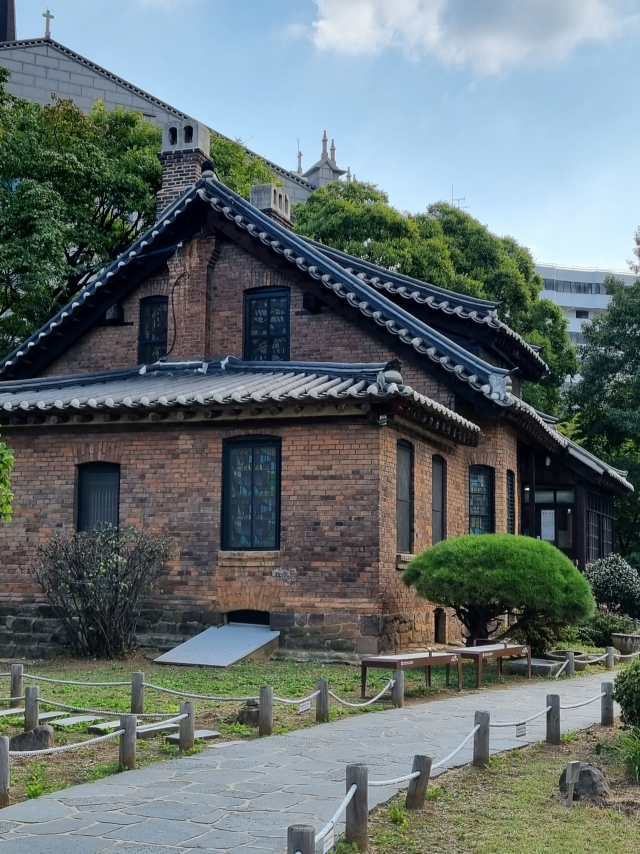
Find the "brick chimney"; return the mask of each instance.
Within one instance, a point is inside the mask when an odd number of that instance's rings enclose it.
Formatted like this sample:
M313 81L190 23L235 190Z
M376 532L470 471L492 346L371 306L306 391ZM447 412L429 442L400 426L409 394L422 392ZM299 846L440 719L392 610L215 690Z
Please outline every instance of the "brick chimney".
M163 127L162 151L159 156L163 171L163 184L158 196L157 210L159 214L180 195L201 178L203 164L209 161L210 151L210 129L195 120L185 119L168 122Z
M250 190L250 203L259 210L277 222L292 231L290 198L281 186L271 183L272 184L256 185L252 186Z

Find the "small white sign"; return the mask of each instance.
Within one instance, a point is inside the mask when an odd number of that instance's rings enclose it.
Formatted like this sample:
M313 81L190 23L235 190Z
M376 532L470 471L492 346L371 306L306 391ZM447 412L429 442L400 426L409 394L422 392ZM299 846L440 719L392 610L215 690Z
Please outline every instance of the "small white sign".
M523 737L527 736L526 735L526 723L516 724L516 738Z
M402 661L400 662L400 666L409 666L414 664L414 662L413 660L410 660L406 661Z
M333 849L334 845L334 831L332 830L324 837L323 848L323 854L326 854Z
M301 714L310 711L311 707L311 699L307 699L303 701L298 705L298 714Z
M551 509L543 509L541 512L541 539L550 542L555 542L555 510Z

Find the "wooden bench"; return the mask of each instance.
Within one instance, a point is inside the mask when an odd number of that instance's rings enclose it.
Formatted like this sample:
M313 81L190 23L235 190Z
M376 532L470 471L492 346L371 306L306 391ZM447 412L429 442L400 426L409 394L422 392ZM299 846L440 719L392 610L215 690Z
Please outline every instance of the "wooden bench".
M361 661L361 697L366 697L366 691L367 669L374 668L392 670L424 669L427 688L431 686L431 666L445 665L446 670L446 685L450 685L450 673L451 665L456 666L458 677L458 690L462 690L462 664L460 656L457 651L440 652L436 651L370 656L363 657Z
M531 647L524 645L509 644L506 642L497 644L493 644L470 647L450 651L458 654L461 658L475 661L476 669L476 688L480 688L482 679L483 663L488 660L497 658L498 674L502 676L502 658L517 657L526 655L528 663L527 674L529 679L531 676Z

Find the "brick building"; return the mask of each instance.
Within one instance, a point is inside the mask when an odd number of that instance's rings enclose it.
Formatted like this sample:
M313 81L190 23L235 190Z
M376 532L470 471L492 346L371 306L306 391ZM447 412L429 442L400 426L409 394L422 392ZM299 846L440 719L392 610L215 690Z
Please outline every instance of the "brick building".
M275 186L257 188L253 206L220 184L207 158L206 129L175 123L165 133L163 208L156 225L35 334L0 363L0 423L5 441L15 450L13 521L0 527L0 620L0 655L49 646L53 630L28 571L36 545L56 531L131 524L167 533L176 538L175 552L144 613L139 632L150 642L164 645L238 615L282 629L282 646L335 654L370 652L458 639L459 630L441 608L419 599L401 583L401 571L411 556L445 537L493 531L535 535L553 542L581 565L613 549L613 496L631 488L623 476L558 434L554 422L520 400L521 381L541 379L547 369L539 354L497 318L496 305L416 281L296 236L290 231L287 194Z

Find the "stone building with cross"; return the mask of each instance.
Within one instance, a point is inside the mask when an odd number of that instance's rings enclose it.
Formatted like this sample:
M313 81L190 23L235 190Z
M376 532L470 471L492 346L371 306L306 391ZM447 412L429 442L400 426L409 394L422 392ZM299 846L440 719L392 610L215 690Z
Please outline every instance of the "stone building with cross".
M11 95L43 104L49 104L53 95L70 99L85 112L89 112L95 102L100 101L109 109L124 107L141 112L151 123L163 126L170 121L192 121L186 114L54 40L51 36L50 14L47 9L45 34L43 38L17 39L15 0L0 0L0 65L8 69L11 74L7 89ZM336 180L347 173L337 165L335 143L331 140L331 148L327 150L328 137L324 131L320 160L304 173L302 166L302 156L299 151L297 170L289 170L248 149L247 154L252 157L260 158L277 176L292 203L305 202L314 189Z
M175 120L166 126L161 160L164 174L157 223L39 330L0 363L0 424L5 442L15 450L13 521L0 526L0 655L49 651L55 636L28 568L37 546L56 532L133 525L173 536L175 549L139 623L140 640L163 647L238 615L281 631L282 647L327 655L355 655L461 639L459 629L442 608L418 598L402 581L402 570L413 555L445 538L468 533L499 532L536 536L555 544L580 566L613 550L613 498L632 489L624 476L558 433L554 419L534 410L521 399L522 381L538 382L548 369L538 352L496 317L497 304L433 287L300 237L291 230L287 194L274 184L254 189L252 205L219 182L209 158L207 127Z

